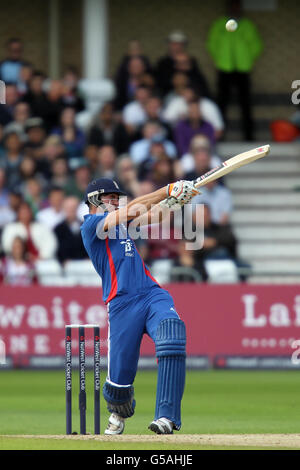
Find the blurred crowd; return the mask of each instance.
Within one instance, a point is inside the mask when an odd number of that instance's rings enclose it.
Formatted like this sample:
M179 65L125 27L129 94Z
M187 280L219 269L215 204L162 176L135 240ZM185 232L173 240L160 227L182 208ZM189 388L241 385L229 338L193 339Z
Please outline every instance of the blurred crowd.
M144 53L138 40L132 40L115 73L115 99L105 103L86 128L78 127L77 117L86 107L78 85L81 77L75 67L67 66L61 79L52 80L23 58L23 45L21 39L13 38L7 42L6 58L0 63L0 77L6 84L6 104L0 106L0 216L1 278L4 283L26 285L36 282L35 265L37 260L57 258L62 265L71 260L79 260L88 258L80 237L80 225L86 209L83 200L88 181L100 176L114 178L131 199L148 193L177 179L193 179L219 164L220 160L216 152L216 144L224 135L225 124L220 108L214 100L210 86L197 60L189 54L187 37L180 31L174 31L168 37L166 52L154 65ZM176 239L175 228L170 240L155 239L138 244L142 255L150 265L157 260L166 259L173 260L174 265L196 269L204 282L207 278L204 261L208 257L236 259L236 241L231 229L232 196L224 181L208 184L195 199L194 214L197 210L197 203L204 203L204 248L199 251L186 250L184 242Z

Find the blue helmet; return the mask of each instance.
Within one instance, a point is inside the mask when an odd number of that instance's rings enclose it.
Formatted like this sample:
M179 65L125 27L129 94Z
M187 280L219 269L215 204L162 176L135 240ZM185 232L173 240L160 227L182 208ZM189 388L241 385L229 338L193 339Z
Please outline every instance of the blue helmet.
M111 179L102 177L92 181L88 185L86 190L85 199L86 204L90 203L98 208L101 204L101 196L105 194L115 193L124 196L127 194L121 191L116 181Z

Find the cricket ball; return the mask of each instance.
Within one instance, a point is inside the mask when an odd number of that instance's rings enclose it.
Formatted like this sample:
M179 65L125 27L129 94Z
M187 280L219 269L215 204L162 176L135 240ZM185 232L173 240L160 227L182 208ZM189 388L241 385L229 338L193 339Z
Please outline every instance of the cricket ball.
M226 30L230 32L234 32L237 28L238 24L237 23L234 19L231 19L227 21L226 26Z

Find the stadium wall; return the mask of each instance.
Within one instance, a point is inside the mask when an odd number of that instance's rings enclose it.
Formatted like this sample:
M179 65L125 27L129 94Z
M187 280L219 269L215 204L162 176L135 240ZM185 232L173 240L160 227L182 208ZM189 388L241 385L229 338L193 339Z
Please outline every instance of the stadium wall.
M189 50L198 60L210 83L215 83L215 71L211 59L204 46L210 26L214 20L225 12L225 0L191 0L187 1L181 0L155 0L147 1L133 0L124 3L123 0L111 0L109 4L110 44L110 72L113 73L124 52L124 45L132 38L140 39L146 54L154 61L164 53L165 38L173 29L181 29L189 36ZM256 93L286 93L291 86L291 81L299 78L297 46L299 35L300 2L296 0L277 0L277 9L268 11L252 11L246 12L248 18L254 21L262 37L264 44L264 52L258 60L253 73L253 88Z
M300 366L292 361L292 355L296 350L297 345L295 341L300 340L300 286L285 286L223 285L171 284L166 287L174 298L177 311L186 324L187 330L187 344L188 366L198 368L280 368L294 369ZM101 293L98 288L48 288L42 287L16 288L1 286L0 291L0 338L5 344L7 359L6 367L62 367L64 362L64 325L70 323L98 323L101 330L101 347L102 365L106 363L107 349L107 310L100 297ZM141 367L155 367L155 351L153 343L148 337L144 336L141 349ZM87 356L91 355L93 343L91 338L87 342ZM74 334L74 356L78 346Z
M143 0L108 0L109 43L109 71L111 77L126 49L127 42L133 38L140 39L146 54L154 61L165 52L165 38L172 29L181 29L190 37L189 52L196 57L211 84L215 84L215 71L211 60L204 46L209 28L213 21L224 12L225 0L191 0L187 1L181 0L153 0L149 1ZM253 90L257 93L287 93L293 80L299 79L298 56L300 2L296 0L277 0L275 10L249 11L246 15L255 22L262 36L265 48L255 67L253 75ZM9 37L18 36L24 40L26 58L48 74L48 37L49 1L35 0L15 0L11 2L0 0L1 16L0 45L4 45ZM76 65L82 73L82 10L83 0L59 0L60 32L60 64L61 70L68 64ZM0 59L4 58L6 50L0 48Z

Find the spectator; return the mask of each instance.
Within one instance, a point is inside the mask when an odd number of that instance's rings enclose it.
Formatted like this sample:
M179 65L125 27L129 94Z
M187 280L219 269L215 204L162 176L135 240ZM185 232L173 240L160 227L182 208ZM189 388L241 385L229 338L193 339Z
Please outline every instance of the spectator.
M232 201L232 196L230 190L224 186L220 185L216 180L207 183L205 187L201 188L201 194L194 197L192 201L192 205L201 204L206 204L209 208L210 214L210 218L213 223L221 226L230 224L230 218L232 211L233 206Z
M96 174L98 169L98 146L91 144L87 145L84 150L84 159L87 161L92 175Z
M173 76L176 72L181 71L185 73L201 87L204 96L209 96L209 90L205 79L200 71L195 58L189 56L186 51L188 41L186 35L180 31L173 31L168 37L168 50L167 55L158 60L156 71L157 83L163 97L172 90L172 82Z
M21 40L18 38L11 38L6 42L7 54L7 58L0 63L0 79L4 81L7 85L8 83L13 84L17 84L20 78L20 74L21 68L24 63L22 58L23 52L23 48Z
M73 66L68 66L64 74L63 79L63 83L62 102L64 106L68 107L72 107L76 113L83 111L85 109L85 105L84 101L80 95L78 88L79 77L78 70Z
M200 134L196 134L191 140L189 152L183 155L179 162L180 168L180 175L187 179L192 180L203 174L207 171L218 166L222 163L221 159L216 155L212 153L211 145L209 140L206 135Z
M215 143L215 133L214 129L211 124L203 120L200 112L198 100L195 99L189 102L188 107L188 114L187 119L179 121L176 126L174 130L174 136L178 152L180 156L186 153L189 149L190 143L193 136L200 133L206 135L209 139L213 147Z
M121 189L126 193L128 197L132 199L138 197L140 189L140 183L137 176L137 170L129 155L125 154L118 158L116 165L116 179Z
M221 112L216 104L211 99L203 97L199 97L191 87L185 87L178 90L178 94L173 93L173 97L169 98L168 104L165 108L163 114L163 119L173 125L181 119L186 118L188 113L188 103L196 99L199 103L199 109L204 121L206 121L214 127L215 132L215 136L217 140L222 137L224 129L224 123Z
M10 199L10 194L7 188L6 187L6 178L5 171L4 169L0 167L0 230L7 224L11 222L15 219L15 214L13 210L11 208L9 203Z
M98 175L102 177L113 178L115 177L116 154L114 149L112 146L106 145L102 147L101 147L98 152Z
M166 154L171 158L175 158L177 154L176 148L174 144L166 138L164 129L159 121L154 120L150 120L142 127L142 139L138 140L131 145L129 152L132 159L135 164L139 165L145 161L150 155L150 150L153 140L160 140L163 144Z
M200 92L202 96L206 97L210 96L210 94L206 80L202 74L201 74L197 64L195 60L186 52L182 52L175 55L174 66L174 73L181 72L185 73L189 80L190 86L194 88L199 94Z
M127 52L124 56L119 65L117 69L115 81L117 85L122 85L128 82L129 73L128 70L128 65L131 59L136 57L140 59L144 64L144 68L145 72L151 72L151 67L149 59L144 55L141 45L139 41L135 39L128 41L128 47Z
M145 109L148 121L149 120L156 120L160 121L161 119L162 105L160 98L157 96L153 95L148 98L145 104Z
M228 16L223 16L219 18L213 23L208 36L207 47L212 57L216 67L218 75L218 103L225 119L228 105L230 102L232 87L236 89L238 93L238 100L241 110L244 139L248 141L253 140L253 124L251 108L250 76L255 61L261 53L262 49L262 42L255 26L252 21L242 16L241 4L240 0L230 0L229 5ZM236 31L232 32L228 32L224 26L229 18L235 18L238 22L238 27Z
M122 110L126 104L133 100L136 94L137 89L142 83L143 78L147 70L144 60L138 56L133 56L128 58L127 65L127 69L125 73L123 69L120 75L120 71L116 78L115 85L116 83L116 98L114 103L117 110Z
M43 85L45 78L41 72L35 71L29 81L29 88L26 94L22 97L22 101L26 102L30 107L31 115L35 117L40 117L45 123L47 118L48 112L48 100L46 94L43 90Z
M16 190L13 190L9 192L8 199L8 205L3 205L2 208L0 204L0 229L1 229L7 224L16 220L18 210L23 200L21 193Z
M87 254L83 245L80 230L80 222L77 216L79 204L79 200L75 196L70 196L65 199L63 204L64 220L56 226L54 231L58 241L57 257L61 263L72 260L84 259L87 258Z
M4 136L4 130L2 125L0 123L0 160L1 162L1 158L4 152L4 144L3 140Z
M171 90L172 86L172 80L174 72L174 60L177 54L185 51L187 43L187 37L183 32L179 31L175 31L170 33L167 39L168 45L167 55L159 59L156 69L156 75L157 81L159 88L164 96Z
M172 260L176 259L178 251L178 244L179 240L177 231L171 222L170 232L170 236L167 237L163 236L162 230L159 224L154 224L148 227L149 236L148 239L148 256L146 259L146 263L151 265L153 261L163 259L167 259ZM151 236L149 235L151 230Z
M54 160L59 157L66 158L64 145L63 147L60 137L56 135L51 135L44 140L41 150L38 156L34 156L37 164L37 171L49 182L51 178L51 165Z
M18 208L17 221L6 225L3 230L2 237L2 245L3 251L7 254L11 252L14 239L17 237L21 237L26 242L26 246L28 253L28 259L32 261L39 259L46 259L53 258L55 254L57 243L55 236L49 228L43 224L33 220L33 215L29 205L25 202L22 202Z
M125 106L123 110L123 120L129 133L130 134L134 134L139 126L141 126L145 123L147 119L147 115L145 109L146 104L150 96L150 92L149 89L143 86L136 87L135 96L135 100Z
M47 111L44 119L46 127L48 131L52 131L56 127L59 125L59 119L62 111L65 105L63 98L64 89L63 86L63 82L60 80L51 80L48 91L46 95L47 99Z
M80 165L75 169L74 174L70 179L66 187L66 194L68 195L77 197L80 201L84 200L86 188L89 183L91 179L91 173L89 168L86 163Z
M9 192L7 188L6 187L6 178L5 171L4 169L0 167L0 206L4 206L8 204L8 200Z
M139 187L139 191L138 196L143 196L149 194L155 190L154 186L152 182L148 180L144 180L146 181L141 181Z
M162 108L162 104L161 99L157 96L153 95L148 99L145 105L145 109L147 116L147 120L154 120L159 121L161 126L164 130L168 140L173 140L173 132L170 126L166 122L163 118Z
M0 107L0 124L4 126L5 126L14 120L14 113L15 107L18 101L18 94L17 90L16 85L12 84L6 84L5 91L6 104L1 104Z
M4 136L4 152L0 159L0 166L4 169L6 173L6 177L7 187L10 189L15 188L19 183L20 176L19 173L19 168L23 157L22 150L22 143L20 138L17 132L10 132Z
M68 164L65 158L60 156L59 156L53 160L50 167L51 169L51 182L54 186L63 188L68 184L69 178L69 173Z
M164 108L168 107L169 103L175 98L181 97L184 89L189 86L189 80L187 75L183 72L176 72L173 74L172 81L172 88L168 94L166 96L164 100Z
M48 137L47 137L44 143L42 150L42 154L43 164L47 167L47 171L49 171L49 167L55 159L59 157L64 158L66 158L65 149L62 143L61 138L57 135L52 135ZM52 177L51 176L48 172L48 178Z
M43 193L43 189L41 183L38 179L33 178L29 178L24 185L24 189L23 192L25 201L28 203L31 209L34 216L35 217L39 211L45 207L45 198Z
M171 282L195 282L195 272L201 275L202 280L207 280L207 274L205 270L203 262L199 261L199 259L195 256L195 252L192 250L188 250L186 245L189 242L183 239L178 242L178 254L174 262L173 266L175 267L186 268L186 272L182 272L179 274L173 274L171 271Z
M174 170L173 165L173 161L164 153L162 153L153 164L152 168L147 177L153 184L156 190L166 185L175 180Z
M22 159L19 169L20 180L20 184L19 186L23 194L23 192L26 184L28 180L33 178L34 180L36 173L37 175L37 166L36 162L32 157L26 156Z
M20 102L15 105L15 106L13 114L13 120L9 124L5 126L5 132L6 132L13 128L18 129L20 133L24 133L25 131L25 126L26 122L30 117L30 108L28 104L24 102Z
M83 132L76 126L75 121L75 112L74 108L70 107L66 107L61 111L60 120L60 126L53 129L52 134L57 135L61 138L63 144L67 154L68 158L74 158L82 156L85 144L85 136Z
M48 195L48 199L49 207L43 209L37 213L36 218L37 221L43 224L52 230L64 219L64 214L62 209L64 197L64 191L62 188L53 186L50 190Z
M195 251L196 261L202 265L202 272L205 281L209 277L205 274L205 268L204 261L207 259L235 259L236 255L236 240L232 232L230 225L219 225L212 222L210 215L210 208L207 205L196 208L196 210L204 210L204 232L203 249Z
M23 200L21 192L17 189L16 189L9 191L9 206L14 213L14 219L18 218L17 217L17 214Z
M87 254L83 244L80 229L80 222L78 219L77 215L79 204L79 200L75 197L72 196L65 199L63 205L63 210L65 218L61 223L56 226L55 233L58 240L58 246L57 255L60 262L65 263L66 261L83 259L87 258Z
M130 140L126 130L122 123L117 121L114 115L114 108L112 103L108 101L102 108L98 116L97 120L92 126L89 134L88 141L90 145L94 145L100 147L104 145L109 145L113 146L118 154L123 153L128 151Z
M17 85L18 94L22 97L24 95L29 91L29 83L32 77L33 73L33 68L32 64L28 63L24 63L21 68L20 71L20 76Z
M160 96L159 91L157 87L155 77L152 73L148 72L149 73L145 73L141 78L140 82L140 86L144 86L149 89L150 93L151 94L155 95Z
M27 140L24 146L24 151L26 155L30 156L36 160L38 160L42 157L44 142L46 137L46 133L43 120L38 117L28 119L25 123L25 129L27 136Z
M18 286L28 286L32 284L35 276L35 272L33 264L28 260L28 256L26 243L23 238L16 236L12 243L11 252L2 260L0 272L4 284Z
M160 136L154 136L151 141L151 144L149 149L149 153L147 159L142 162L139 167L139 179L142 180L151 178L151 175L155 165L160 159L165 159L169 160L169 155L166 153L164 139Z

